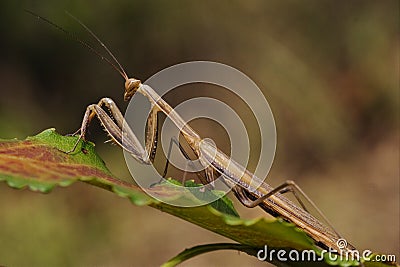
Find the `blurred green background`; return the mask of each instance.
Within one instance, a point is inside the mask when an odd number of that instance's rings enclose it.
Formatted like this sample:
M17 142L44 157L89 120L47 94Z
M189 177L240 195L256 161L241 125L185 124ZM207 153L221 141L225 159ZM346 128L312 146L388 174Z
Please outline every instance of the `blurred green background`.
M275 162L267 180L274 186L288 179L294 179L319 206L342 234L357 248L399 255L399 2L394 0L378 1L256 1L67 1L0 1L0 75L1 87L0 110L0 138L22 138L52 127L64 134L73 132L79 127L86 106L105 96L113 98L124 111L126 104L122 101L123 81L109 66L62 34L23 11L27 8L53 20L86 41L91 38L63 12L67 10L86 23L112 49L131 76L144 80L165 67L192 60L209 60L228 64L242 71L255 81L268 99L276 120L278 140ZM48 195L10 189L3 182L0 186L0 265L15 266L150 266L159 265L185 248L204 243L229 241L224 238L151 208L133 206L128 201L103 190L79 183L67 188L57 188ZM103 143L107 138L95 121L91 129L90 140L94 140L98 151L109 167L119 178L130 179L121 151L118 147ZM233 266L262 265L256 259L234 252L214 252L191 260L182 266L229 265ZM248 210L236 205L245 217L267 216L260 209ZM201 127L202 134L212 136L213 127ZM178 93L167 98L175 105L182 96ZM225 147L224 140L216 138L217 145ZM257 137L251 146L257 151Z

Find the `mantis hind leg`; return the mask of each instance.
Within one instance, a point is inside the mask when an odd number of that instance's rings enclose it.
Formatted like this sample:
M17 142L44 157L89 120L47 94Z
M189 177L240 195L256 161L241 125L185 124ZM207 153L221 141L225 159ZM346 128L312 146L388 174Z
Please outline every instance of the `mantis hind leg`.
M280 193L280 194L290 192L293 194L304 210L308 212L304 204L299 195L300 194L317 212L326 222L333 231L339 236L341 236L335 229L327 218L322 212L315 204L307 195L294 181L289 180L273 189L266 194L262 196L257 198L247 190L236 185L233 189L235 195L243 205L249 208L253 208L263 203L264 200L275 194Z

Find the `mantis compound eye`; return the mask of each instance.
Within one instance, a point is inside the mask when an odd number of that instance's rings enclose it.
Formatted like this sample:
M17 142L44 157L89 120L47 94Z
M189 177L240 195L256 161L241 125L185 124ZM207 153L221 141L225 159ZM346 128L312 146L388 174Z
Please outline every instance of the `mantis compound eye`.
M125 101L129 101L139 88L141 84L141 81L133 78L129 78L131 79L127 79L125 83L125 88L124 99Z

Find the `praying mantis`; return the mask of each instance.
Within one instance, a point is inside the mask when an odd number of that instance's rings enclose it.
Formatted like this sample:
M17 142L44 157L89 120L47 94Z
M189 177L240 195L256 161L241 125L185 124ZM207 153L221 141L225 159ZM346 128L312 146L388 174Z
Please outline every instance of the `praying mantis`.
M82 41L52 22L30 11L26 11L68 34L95 53L109 64L121 75L125 82L123 99L128 102L136 93L143 94L151 104L151 109L147 121L145 136L145 145L143 146L131 129L127 126L123 115L113 100L109 98L103 98L96 104L89 105L86 110L80 128L74 135L79 135L78 140L70 150L64 153L70 154L75 151L80 140L85 140L88 126L96 116L108 134L115 143L130 154L134 159L143 164L149 165L153 163L156 154L157 144L158 112L166 115L178 129L183 138L204 168L205 178L202 183L212 183L216 174L221 175L224 182L231 187L235 196L245 207L252 208L259 206L268 213L276 217L280 217L287 221L291 222L308 234L321 248L333 249L339 252L345 250L355 250L353 246L349 244L345 248L339 245L339 241L343 240L340 234L336 232L324 215L312 201L295 182L289 180L274 188L257 177L243 166L236 162L219 149L215 144L203 138L181 118L181 117L154 89L137 79L129 77L122 66L113 54L95 34L83 23L71 15L74 19L92 35L106 51L112 59L112 61L100 54L86 43ZM315 209L327 223L328 227L308 212L298 195L302 195ZM302 209L282 194L288 192L292 192L302 207ZM258 183L258 187L253 186Z

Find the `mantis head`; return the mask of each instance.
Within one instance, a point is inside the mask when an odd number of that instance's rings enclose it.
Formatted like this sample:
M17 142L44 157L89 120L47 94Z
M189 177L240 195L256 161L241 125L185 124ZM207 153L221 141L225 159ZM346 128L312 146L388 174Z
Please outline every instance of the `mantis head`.
M128 78L130 79L126 79L125 86L124 101L129 101L139 88L141 84L141 81L133 78Z

